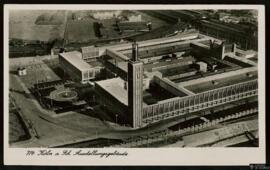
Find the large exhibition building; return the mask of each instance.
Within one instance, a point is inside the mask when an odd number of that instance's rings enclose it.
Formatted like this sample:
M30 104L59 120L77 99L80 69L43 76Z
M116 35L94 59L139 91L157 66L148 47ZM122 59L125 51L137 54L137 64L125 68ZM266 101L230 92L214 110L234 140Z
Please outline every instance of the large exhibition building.
M257 67L257 62L236 54L236 45L227 43L221 40L194 32L188 32L175 36L132 43L128 42L115 45L110 45L98 47L83 47L81 52L69 52L59 54L61 66L70 76L75 78L79 81L86 83L93 80L101 69L107 69L114 73L115 77L99 81L94 80L96 93L98 94L102 105L106 106L112 112L123 119L133 127L136 128L142 127L155 122L184 115L233 102L242 100L257 96L258 92ZM104 67L90 65L95 59L102 63ZM81 56L88 56L84 58Z

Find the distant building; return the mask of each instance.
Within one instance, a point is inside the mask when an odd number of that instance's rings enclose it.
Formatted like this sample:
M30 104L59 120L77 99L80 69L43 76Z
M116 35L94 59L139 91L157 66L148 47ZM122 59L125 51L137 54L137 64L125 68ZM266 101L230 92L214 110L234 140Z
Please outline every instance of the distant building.
M255 18L255 22L251 22L254 24L249 24L245 23L241 24L241 22L237 23L238 22L231 18L227 18L227 20L227 21L231 23L225 23L224 21L220 21L219 18L224 18L229 15L226 13L216 13L216 19L206 18L203 17L203 14L201 14L192 10L178 10L180 11L175 11L173 12L174 16L170 16L175 20L180 16L181 20L192 25L202 33L219 39L225 39L229 41L231 43L236 43L239 47L240 48L245 50L250 49L258 50L258 30L256 20ZM166 12L164 11L159 13L162 15L166 14ZM169 12L172 13L172 11Z
M258 40L257 30L253 30L250 28L243 28L243 26L239 24L227 23L221 23L220 21L212 20L202 20L200 23L199 30L207 35L213 36L213 37L225 39L238 44L241 49L252 49L257 50L258 43L257 38Z
M17 69L17 73L20 77L21 76L27 75L27 71L26 68L22 67L23 68L19 68Z
M103 11L99 12L101 11L93 12L92 15L95 19L103 20L106 19L110 19L116 17L120 15L122 11L118 10L113 10L109 11L109 10L107 11Z
M128 21L131 22L141 22L142 20L142 16L140 15L130 15L132 16L128 17Z
M149 31L149 27L146 22L138 22L140 21L136 22L135 21L133 22L122 22L118 23L118 26L121 31L127 31L125 32L130 31L130 32L133 31Z

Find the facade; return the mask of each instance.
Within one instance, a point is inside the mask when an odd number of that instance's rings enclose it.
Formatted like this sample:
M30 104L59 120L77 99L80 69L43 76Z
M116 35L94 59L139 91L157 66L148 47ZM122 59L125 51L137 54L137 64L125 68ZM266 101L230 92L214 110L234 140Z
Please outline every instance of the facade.
M127 107L128 109L128 103L127 90L125 87L125 81L118 77L119 78L116 78L105 80L95 82L95 90L97 93L99 97L102 102L102 105L107 107L113 114L118 114L119 117L123 117L127 121L129 117ZM127 122L125 123L130 123L131 125L131 122Z
M99 58L99 49L97 47L91 46L87 46L89 47L82 47L81 50L82 55L82 59L88 62L91 61L95 61L98 56Z
M192 55L194 55L196 57L205 57L207 58L212 57L223 60L225 56L230 55L235 55L236 48L236 44L232 43L233 44L229 44L224 42L216 42L212 40L207 41L209 42L193 42L190 44L192 49Z
M204 92L179 98L180 97L170 98L172 99L162 101L156 104L150 105L143 108L143 117L142 121L145 123L151 123L166 119L185 115L191 112L194 112L213 107L228 103L245 99L259 95L258 94L258 84L257 80L252 80L250 81L244 82L227 86Z
M142 126L142 120L141 122L142 117L142 113L143 97L142 92L143 94L143 63L139 61L138 60L138 45L139 44L135 43L132 46L132 54L133 54L132 58L128 63L128 106L129 114L132 115L132 124L134 128Z
M82 58L82 54L81 53L77 51L72 51L74 52L60 53L59 55L59 59L60 67L63 69L65 73L69 75L72 80L82 82L80 83L85 83L90 80L96 77L95 76L95 75L100 72L100 68L94 68L83 60Z

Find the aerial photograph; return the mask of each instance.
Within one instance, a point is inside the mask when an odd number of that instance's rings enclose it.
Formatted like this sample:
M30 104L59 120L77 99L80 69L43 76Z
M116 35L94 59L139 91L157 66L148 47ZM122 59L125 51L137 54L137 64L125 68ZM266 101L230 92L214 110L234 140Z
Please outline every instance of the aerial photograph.
M10 148L162 148L211 147L259 147L258 70L258 11L250 9L223 9L139 10L61 10L51 9L45 10L11 9L8 16L8 83L8 142Z

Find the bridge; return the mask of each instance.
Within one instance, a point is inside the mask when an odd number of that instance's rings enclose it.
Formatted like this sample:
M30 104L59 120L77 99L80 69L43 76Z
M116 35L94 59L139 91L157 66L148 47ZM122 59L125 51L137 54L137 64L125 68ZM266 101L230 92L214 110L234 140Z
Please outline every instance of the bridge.
M143 115L142 119L143 123L147 124L156 122L162 120L171 118L187 114L191 112L194 112L213 107L221 105L235 101L251 97L258 95L258 79L253 80L219 88L212 90L192 95L183 97L177 97L170 99L161 101L156 104L144 106L143 111Z

